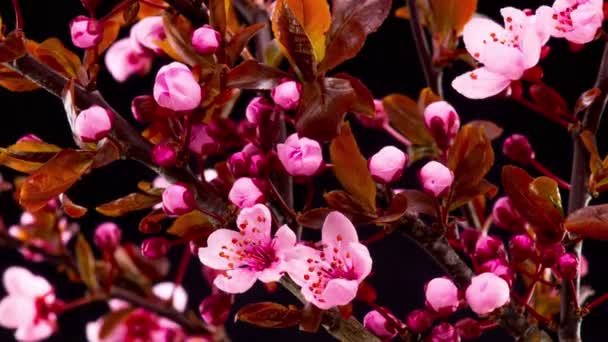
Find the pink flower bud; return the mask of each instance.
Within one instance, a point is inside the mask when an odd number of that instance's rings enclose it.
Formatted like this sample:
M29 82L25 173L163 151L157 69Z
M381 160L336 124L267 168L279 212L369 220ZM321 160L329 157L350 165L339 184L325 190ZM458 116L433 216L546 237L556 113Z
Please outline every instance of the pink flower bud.
M514 233L521 233L525 231L525 221L512 205L511 200L507 197L501 197L495 202L492 213L494 223L499 227Z
M144 257L152 259L157 259L166 256L171 246L170 241L165 238L161 237L153 237L145 239L142 243L141 248L141 252Z
M171 167L175 165L177 161L178 154L174 146L168 143L160 144L154 146L151 153L152 161L156 164L162 167Z
M561 256L565 254L565 249L563 245L559 243L545 246L541 249L540 257L540 261L543 266L548 267L553 267L558 261Z
M527 165L535 158L535 154L533 149L528 140L524 135L518 134L514 134L508 138L504 141L503 148L503 154L509 158L523 165Z
M195 109L201 103L202 97L202 89L187 66L178 62L173 62L160 68L156 76L153 92L154 97L157 103L162 107L177 111L187 111Z
M233 185L230 191L228 196L231 202L240 208L248 208L253 206L258 203L261 203L265 202L265 197L263 193L260 189L256 184L252 178L243 177L236 180Z
M202 54L212 54L216 52L220 45L221 40L221 36L219 32L215 30L209 25L205 25L193 31L192 40L192 45L196 51Z
M379 338L383 340L389 340L396 336L397 330L392 325L380 312L374 310L369 312L364 316L363 321L364 327L370 331Z
M209 134L209 127L205 125L199 124L201 125L193 125L191 131L189 146L188 146L191 151L196 154L203 155L211 154L216 152L219 148L219 144Z
M465 293L466 300L472 310L479 315L484 315L489 313L509 302L510 296L510 290L506 281L495 274L486 272L472 278L471 283Z
M479 272L487 272L492 273L504 279L510 286L512 283L514 275L507 262L505 259L500 259L496 258L498 259L493 259L486 262L482 264L479 268Z
M281 83L272 89L271 94L273 101L279 106L285 110L291 110L295 109L298 105L300 100L301 94L301 85L295 81L290 80L286 80Z
M427 106L424 112L424 118L425 124L435 139L440 148L445 149L449 146L452 140L458 132L460 125L459 117L454 108L448 103L444 101L438 101Z
M439 278L434 278L426 285L425 294L427 306L437 312L443 314L448 314L454 312L457 308L459 304L458 289L451 280L441 277Z
M132 42L128 37L114 42L107 51L105 57L105 63L108 70L113 77L118 82L123 82L133 75L144 75L148 73L152 65L152 56L141 51L141 48Z
M122 237L122 232L119 226L111 222L107 222L99 225L96 227L94 235L94 243L100 250L105 251L112 252L118 245L119 247Z
M526 234L521 234L512 237L509 244L510 255L515 263L519 263L524 261L534 256L535 252L535 241Z
M163 210L169 215L173 215L177 216L185 214L191 211L195 208L195 201L194 196L190 190L186 186L179 184L173 184L165 189L162 195L162 202Z
M477 242L481 234L479 230L472 228L464 228L460 233L460 238L461 244L466 252L471 254L475 252Z
M158 43L164 40L166 36L164 29L162 17L160 16L150 16L142 19L134 25L132 27L130 33L130 38L137 44L158 54L162 53L163 50L159 47Z
M564 253L559 259L557 263L557 272L562 278L566 280L570 280L575 278L578 272L579 263L577 257L572 253Z
M274 109L274 104L266 98L260 96L252 99L249 103L246 108L246 117L248 121L254 124L259 124L264 116L270 116L270 115Z
M422 333L428 329L432 325L433 319L431 314L427 310L421 309L416 309L409 314L406 319L406 324L408 328L412 331L416 333Z
M74 132L83 142L94 142L106 137L111 130L114 117L112 113L104 108L96 105L94 105L80 112L75 121L74 126Z
M70 22L70 31L73 44L77 47L86 49L94 47L101 41L103 33L103 28L95 19L84 16L78 16Z
M229 316L233 300L233 296L222 292L218 292L209 296L202 301L199 306L199 312L202 318L207 324L215 326L223 325L227 320Z
M39 137L34 134L30 133L31 134L27 134L21 137L16 141L17 143L24 142L43 142L43 140Z
M380 129L388 123L388 116L384 108L382 101L376 99L374 100L375 112L375 117L371 118L360 114L356 114L357 118L364 127L374 129Z
M465 318L456 322L455 326L458 334L461 338L465 340L469 340L476 339L480 337L482 333L481 326L478 321L472 318Z
M390 183L398 180L401 176L406 163L407 163L407 155L397 148L393 146L386 146L371 157L368 163L369 169L374 180L380 183Z
M299 138L298 134L294 133L287 138L284 143L277 145L277 154L279 159L287 172L294 176L311 176L315 174L323 164L323 159L321 146L317 141L307 138Z
M431 333L430 338L431 342L460 342L460 337L454 326L447 322L444 322L434 327Z
M227 164L230 171L234 177L241 177L249 175L250 165L250 158L243 152L236 152L228 159Z
M501 259L506 257L506 253L503 242L499 239L495 237L491 236L483 236L478 239L476 244L475 251L475 256L480 262L484 262L488 260L497 258L501 258Z
M435 197L439 197L445 195L450 187L454 179L454 175L452 171L442 164L436 161L431 161L422 167L418 174L420 182L421 182L425 191L426 192Z

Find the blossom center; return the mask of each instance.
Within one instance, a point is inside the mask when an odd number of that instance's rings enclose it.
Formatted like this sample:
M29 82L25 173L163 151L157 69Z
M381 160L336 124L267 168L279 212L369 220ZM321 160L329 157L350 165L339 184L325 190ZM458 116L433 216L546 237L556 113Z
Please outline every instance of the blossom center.
M124 323L127 328L127 332L125 337L125 341L146 341L151 339L152 332L156 331L159 327L156 317L152 314L143 310L136 310L126 319Z

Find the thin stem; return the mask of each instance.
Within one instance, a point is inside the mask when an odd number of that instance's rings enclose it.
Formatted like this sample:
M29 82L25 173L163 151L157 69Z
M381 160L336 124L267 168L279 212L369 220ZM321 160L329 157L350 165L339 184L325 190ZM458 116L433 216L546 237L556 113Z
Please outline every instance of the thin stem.
M437 75L436 71L432 63L432 59L429 45L424 33L424 29L421 22L417 1L413 0L408 0L407 3L410 15L410 25L418 56L419 61L422 65L422 69L427 85L436 93L438 92Z
M90 304L94 302L106 300L106 296L100 295L90 295L92 296L88 296L80 298L70 302L66 303L62 306L60 311L61 313L76 309L82 306Z
M412 142L408 139L402 135L391 126L387 123L388 124L383 125L383 129L395 139L407 147L408 147L412 146Z
M294 210L290 207L289 206L284 199L270 179L267 180L267 181L269 185L269 189L273 198L278 202L282 210L286 212L290 217L292 220L296 221L297 215Z
M546 118L569 130L571 128L572 122L563 119L546 113L542 108L526 99L522 97L512 97L515 101Z
M553 173L545 167L539 162L535 159L532 159L530 163L535 169L544 175L556 181L560 187L561 187L567 190L570 190L571 188L570 184L560 178Z
M597 298L583 308L583 312L584 312L587 314L592 310L594 309L605 302L608 301L608 293L606 293L601 296Z
M22 32L24 23L22 14L19 2L19 0L12 0L15 16L15 29L17 30L21 30Z

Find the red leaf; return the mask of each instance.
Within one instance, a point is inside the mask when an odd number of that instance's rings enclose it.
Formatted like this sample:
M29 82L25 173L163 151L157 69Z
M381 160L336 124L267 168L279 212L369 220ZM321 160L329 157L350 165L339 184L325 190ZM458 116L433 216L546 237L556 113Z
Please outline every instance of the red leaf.
M284 328L294 326L300 322L302 317L302 313L300 309L292 306L287 307L277 303L271 302L261 302L246 305L238 311L235 317L236 320L246 322L260 327L269 328Z
M254 61L246 61L233 68L228 74L226 84L227 87L244 89L269 90L276 86L284 79L290 77L290 75L276 68Z
M588 238L602 240L608 239L608 204L601 205L589 206L578 210L570 214L565 221L565 227L569 232L577 234L584 238Z

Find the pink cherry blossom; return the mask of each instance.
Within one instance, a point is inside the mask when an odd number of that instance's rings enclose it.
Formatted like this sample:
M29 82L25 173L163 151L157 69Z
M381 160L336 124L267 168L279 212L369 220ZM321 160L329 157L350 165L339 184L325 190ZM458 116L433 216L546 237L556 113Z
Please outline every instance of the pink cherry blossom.
M466 300L472 310L479 315L485 315L504 305L509 302L510 296L510 290L506 281L493 273L486 272L473 277L470 284L465 293Z
M174 341L181 341L185 339L184 331L175 323L167 319L158 316L144 309L135 309L113 329L109 336L102 339L99 336L101 328L103 324L103 317L93 322L89 322L86 327L86 334L88 342L112 342L135 341L164 342L169 340ZM182 287L169 282L156 284L153 289L154 294L159 298L163 300L167 300L172 299L173 306L176 310L181 312L185 310L187 302L187 295L185 291ZM112 311L122 310L130 307L129 304L120 300L111 300L109 304Z
M284 225L278 229L273 239L271 235L272 217L269 209L260 203L250 208L242 209L237 218L238 231L227 229L218 229L209 236L206 247L199 249L199 260L206 266L219 270L225 270L225 273L217 276L214 281L215 286L228 293L243 293L252 287L257 279L265 283L278 281L282 277L284 269L284 253L295 245L296 237L294 233L288 226Z
M8 268L4 273L3 277L3 281L7 296L0 301L0 326L10 329L16 329L15 335L15 339L19 341L39 341L45 339L54 333L57 329L56 302L53 289L46 279L33 274L25 268L13 266Z
M268 115L273 111L274 107L273 103L265 97L258 96L252 99L249 103L246 108L246 117L248 121L254 124L258 124L261 122L262 118Z
M554 13L552 17L553 21L552 23L553 27L552 36L560 38L564 38L573 43L578 44L585 44L595 39L598 30L602 25L604 15L603 10L603 0L556 0L552 7Z
M386 146L371 157L368 163L368 166L372 176L376 181L383 183L390 183L398 180L401 176L408 159L406 154L394 146Z
M277 156L288 173L294 176L312 176L317 172L323 163L323 158L320 144L316 141L305 137L300 138L296 132L287 138L284 143L277 145Z
M153 95L158 104L162 107L170 109L174 111L186 111L195 109L200 103L202 99L202 89L187 66L179 62L173 62L160 68L156 76L153 91Z
M263 192L261 191L259 187L253 179L248 177L241 177L234 182L230 191L228 195L230 201L234 204L240 208L246 208L254 206L256 203L260 203L265 201L265 197Z
M130 33L130 38L137 44L158 54L163 52L159 46L158 43L164 40L166 36L164 29L162 17L160 16L152 16L141 19L139 22L132 26Z
M108 70L113 77L118 82L124 82L133 75L145 75L150 71L152 64L152 56L149 54L142 51L141 47L136 44L129 38L125 38L117 41L107 50L105 57L105 63Z
M219 48L221 41L221 36L219 32L215 30L209 25L205 25L193 31L192 40L192 45L196 51L202 54L213 54Z
M465 46L469 53L478 61L483 64L483 66L458 77L452 82L452 86L460 93L468 98L477 99L486 98L498 94L509 86L512 81L520 79L526 70L536 65L540 58L542 46L546 43L550 36L550 25L552 10L547 6L541 6L534 15L527 16L523 11L510 7L502 8L501 13L504 19L504 28L490 19L475 17L464 26L463 35Z
M114 117L113 113L100 106L94 105L80 112L75 121L74 126L74 132L83 142L95 142L105 137L111 131Z
M71 38L74 45L80 48L85 48L83 49L91 48L98 44L101 41L103 33L103 28L95 19L84 16L78 16L70 22L70 28Z
M286 269L290 276L301 288L301 292L305 299L321 309L328 309L332 307L347 304L355 298L359 285L371 272L372 264L372 259L366 246L360 243L355 228L348 218L339 212L335 211L326 216L322 229L322 239L316 248L300 244L295 247L287 253Z
M445 194L450 187L454 179L454 173L448 168L442 164L436 161L430 161L421 168L418 175L425 191L435 197L439 197Z
M295 81L291 80L286 80L281 83L272 89L271 94L273 101L279 106L285 110L291 110L295 109L298 105L300 100L301 94L301 84Z
M458 288L454 284L452 281L446 278L441 277L432 279L426 286L425 295L428 306L436 312L446 312L450 313L456 310L459 304Z
M185 186L181 184L173 184L168 187L163 191L162 198L163 208L165 212L169 215L182 215L187 213L193 210L196 205L193 193Z

